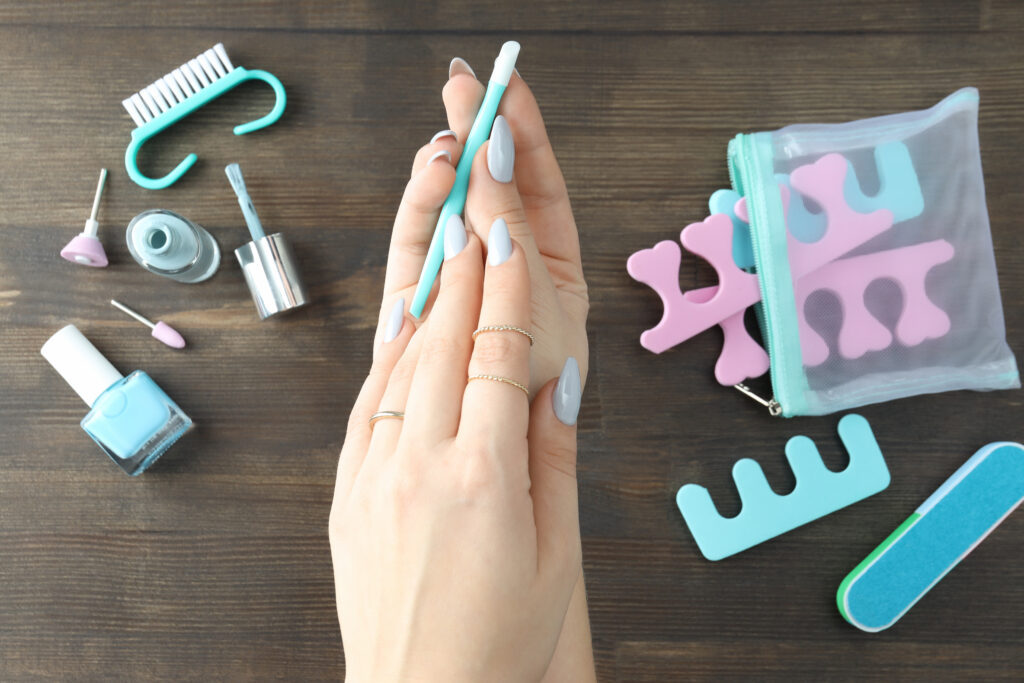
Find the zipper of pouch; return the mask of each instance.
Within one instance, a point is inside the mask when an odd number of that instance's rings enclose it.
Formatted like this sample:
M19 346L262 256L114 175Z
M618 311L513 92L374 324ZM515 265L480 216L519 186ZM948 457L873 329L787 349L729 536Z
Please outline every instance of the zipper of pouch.
M795 297L789 266L784 212L773 171L771 133L738 134L728 145L728 165L731 184L735 191L746 198L755 265L762 297L759 308L762 331L770 361L770 376L775 397L767 401L755 396L773 415L781 414L788 417L806 412L806 404L803 390L805 383L797 322ZM736 387L748 396L752 394L749 389Z

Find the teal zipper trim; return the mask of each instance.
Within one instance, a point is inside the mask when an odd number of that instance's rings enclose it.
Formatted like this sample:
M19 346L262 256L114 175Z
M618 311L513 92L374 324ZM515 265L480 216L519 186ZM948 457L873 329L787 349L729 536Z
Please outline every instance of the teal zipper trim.
M761 318L766 345L770 360L770 375L775 398L781 406L783 415L789 417L807 412L806 379L803 368L795 298L789 264L784 212L774 176L771 133L756 133L748 135L740 134L730 141L728 151L728 167L733 189L747 199L755 264L762 296Z

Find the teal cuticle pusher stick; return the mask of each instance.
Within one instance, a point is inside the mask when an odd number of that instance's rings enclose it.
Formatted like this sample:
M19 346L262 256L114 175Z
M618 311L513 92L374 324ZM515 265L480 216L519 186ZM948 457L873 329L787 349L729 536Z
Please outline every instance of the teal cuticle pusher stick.
M409 311L416 319L421 316L443 261L443 233L449 219L452 215L461 215L465 207L469 180L473 159L483 142L487 139L496 116L499 103L512 75L520 49L519 42L509 41L504 43L497 58L482 102L465 143L462 154L456 169L456 177L453 187L442 207L413 298Z

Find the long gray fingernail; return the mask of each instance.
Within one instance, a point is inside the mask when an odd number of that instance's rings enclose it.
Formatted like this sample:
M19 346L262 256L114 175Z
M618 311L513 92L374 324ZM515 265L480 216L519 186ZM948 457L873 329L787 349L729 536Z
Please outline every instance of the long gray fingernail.
M449 217L446 223L443 242L444 260L449 260L461 252L467 243L467 234L463 220L457 214Z
M490 265L495 266L501 265L508 260L512 253L512 245L507 224L504 219L499 217L492 224L488 238L488 261Z
M428 160L426 165L429 165L433 162L445 156L450 164L452 160L451 153L446 150L440 150L432 155Z
M449 78L451 78L458 74L467 74L475 78L476 77L475 73L468 63L463 59L459 57L454 57L450 63L449 70Z
M393 341L398 335L402 327L404 320L404 312L405 298L399 298L393 306L389 315L388 321L383 334L383 343L387 343Z
M495 120L491 131L490 142L487 153L487 165L493 179L499 182L507 183L512 181L515 154L514 143L511 130L505 117L498 115Z
M433 143L442 138L447 137L451 137L457 141L457 134L453 130L448 129L437 132L431 139L429 143Z
M553 392L552 397L553 410L558 420L568 426L573 426L576 422L581 403L581 381L578 363L574 357L568 357L562 370Z

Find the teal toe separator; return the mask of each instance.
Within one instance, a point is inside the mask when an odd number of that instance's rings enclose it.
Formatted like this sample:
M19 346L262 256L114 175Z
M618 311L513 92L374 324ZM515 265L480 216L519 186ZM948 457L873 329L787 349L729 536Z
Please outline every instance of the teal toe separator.
M279 120L286 106L286 94L283 86L277 77L263 70L248 70L243 67L236 67L230 73L200 90L151 120L133 130L130 143L125 152L125 167L132 180L142 187L153 190L169 187L186 173L199 158L192 152L168 174L159 178L148 178L137 167L137 154L143 143L183 118L247 80L261 80L270 85L274 91L276 100L272 109L266 116L234 127L234 135L243 135L266 127Z
M881 451L866 419L856 414L848 414L839 421L838 432L851 460L842 472L833 472L826 467L813 441L804 436L795 436L786 443L785 453L796 480L796 487L787 495L778 495L770 488L760 464L746 457L734 463L733 475L742 503L740 514L726 519L718 513L706 487L688 483L677 491L677 505L702 554L712 562L728 557L862 500L885 489L890 484L890 475Z

